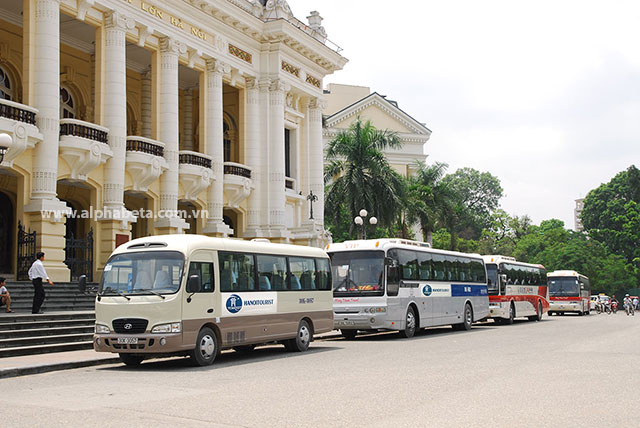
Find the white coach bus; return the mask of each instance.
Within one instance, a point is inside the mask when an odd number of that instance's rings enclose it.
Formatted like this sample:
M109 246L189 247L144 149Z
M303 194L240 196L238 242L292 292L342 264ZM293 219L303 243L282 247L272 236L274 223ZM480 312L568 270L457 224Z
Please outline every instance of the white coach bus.
M412 337L419 328L452 324L457 329L470 329L472 323L488 317L488 293L485 268L481 256L433 249L427 243L396 239L373 239L331 244L326 248L332 261L332 271L334 298L334 327L341 330L342 335L347 338L354 338L359 330L373 331L378 330L398 330L403 337Z
M322 249L299 246L216 238L194 235L167 235L136 239L117 248L106 263L96 299L96 323L93 346L96 351L118 353L125 364L134 365L149 357L164 355L189 355L196 365L210 365L222 348L233 348L239 351L249 351L257 344L280 342L290 351L306 351L315 333L327 332L333 329L330 259Z

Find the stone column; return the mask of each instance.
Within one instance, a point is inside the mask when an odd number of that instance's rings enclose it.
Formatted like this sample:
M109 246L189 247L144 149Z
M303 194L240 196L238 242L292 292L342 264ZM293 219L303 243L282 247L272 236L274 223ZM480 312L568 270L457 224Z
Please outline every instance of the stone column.
M308 177L309 189L318 197L317 201L313 203L314 223L323 227L324 209L324 156L322 130L322 112L325 106L325 102L317 98L313 98L308 107L309 124L308 137L308 143L309 164Z
M133 29L135 24L133 19L115 11L111 11L104 14L104 24L101 30L97 32L98 54L96 68L100 84L97 92L99 107L99 123L109 129L108 143L114 155L106 163L104 171L103 202L103 216L100 220L98 266L104 266L111 252L115 249L118 235L125 235L130 238L130 224L137 220L124 206L124 181L126 162L127 115L126 92L126 52L125 39L127 30Z
M157 218L155 225L158 234L165 233L182 233L184 229L188 229L188 225L185 220L175 217L178 207L179 175L179 161L178 156L179 146L178 81L178 56L186 52L186 46L178 41L165 37L160 40L160 49L156 56L157 62L153 69L158 73L157 100L157 139L165 144L164 156L169 168L161 175L160 188L160 201L159 208L163 218Z
M271 231L270 236L273 238L287 238L288 234L285 228L285 207L286 203L285 186L285 161L284 138L284 118L285 96L287 89L286 84L282 81L278 79L272 82L270 87L269 126L269 207L270 227Z
M187 150L194 151L193 107L193 91L190 87L184 91L183 102L184 106L183 141L183 145L182 143L183 150Z
M151 69L143 73L141 82L142 86L141 91L141 120L142 124L141 129L141 136L148 138L152 138L152 82Z
M254 77L245 77L245 83L246 99L244 116L245 130L245 137L244 156L246 164L252 169L252 181L254 188L251 192L247 202L248 206L247 228L245 236L250 237L255 237L264 236L264 232L260 231L261 221L262 204L261 198L265 191L262 171L265 157L263 154L264 148L260 140L260 101L258 83Z
M208 216L204 234L218 236L226 236L234 232L223 221L223 200L224 196L223 169L224 160L223 133L223 74L228 66L216 59L207 59L206 64L206 73L205 77L206 93L205 97L206 101L204 114L205 126L205 154L212 156L213 181L208 190Z
M60 70L60 40L59 31L60 21L60 0L24 1L24 31L26 90L26 103L38 109L36 124L43 136L42 141L33 148L33 168L30 201L24 208L29 217L29 227L37 232L37 251L46 252L45 266L52 280L69 281L69 270L63 262L65 258L64 217L69 211L65 203L58 200L56 188L57 182L59 144L60 94L59 78Z

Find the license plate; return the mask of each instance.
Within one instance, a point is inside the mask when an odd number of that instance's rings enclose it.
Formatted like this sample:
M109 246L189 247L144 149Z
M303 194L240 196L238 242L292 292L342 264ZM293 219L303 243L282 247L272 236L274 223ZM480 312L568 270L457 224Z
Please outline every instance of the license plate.
M339 325L344 326L351 326L355 325L355 322L353 321L341 321L340 320Z
M138 338L136 337L121 337L117 338L117 343L120 344L137 344L138 342Z

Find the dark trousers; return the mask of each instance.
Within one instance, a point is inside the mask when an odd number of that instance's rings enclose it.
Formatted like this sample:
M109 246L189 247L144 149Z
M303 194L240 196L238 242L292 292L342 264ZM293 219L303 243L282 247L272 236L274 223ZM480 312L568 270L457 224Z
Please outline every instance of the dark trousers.
M32 313L38 313L45 299L45 293L44 288L42 282L42 278L36 278L32 280L34 288L34 295L32 309Z

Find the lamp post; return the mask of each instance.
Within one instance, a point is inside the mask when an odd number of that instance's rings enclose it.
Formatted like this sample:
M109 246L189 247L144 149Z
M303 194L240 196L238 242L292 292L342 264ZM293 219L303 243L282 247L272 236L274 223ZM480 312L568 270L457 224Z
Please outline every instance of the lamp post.
M362 239L366 240L366 229L365 220L363 220L367 217L368 213L365 209L361 209L363 210L360 210L359 215L354 218L354 223L362 228ZM377 224L377 218L373 216L369 218L369 222L372 226Z
M0 134L0 164L4 161L4 157L12 143L12 139L8 134L4 133Z

